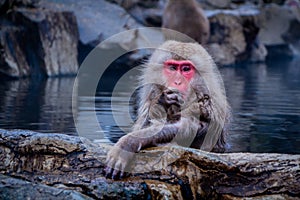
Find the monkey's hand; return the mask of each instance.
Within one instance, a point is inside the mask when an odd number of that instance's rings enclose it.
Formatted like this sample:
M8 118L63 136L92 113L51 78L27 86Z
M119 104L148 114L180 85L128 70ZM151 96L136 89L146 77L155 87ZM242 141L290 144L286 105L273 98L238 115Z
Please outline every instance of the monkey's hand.
M167 116L167 121L173 123L178 121L179 119L180 121L181 113L181 107L183 104L184 103L183 96L178 90L177 90L168 89L164 90L159 100L159 104L161 104L165 109Z
M107 155L106 164L105 174L107 178L118 179L123 178L129 170L130 163L134 156L134 154L135 153L126 151L117 146L114 146L108 153Z
M211 100L209 96L207 95L203 95L199 100L200 112L200 116L202 120L205 119L209 121L210 119L212 110L211 105Z
M159 103L165 108L167 115L167 120L172 123L177 121L180 120L181 114L181 106L184 102L183 97L183 95L177 90L166 89L162 94L159 100Z
M108 153L107 156L106 161L106 165L105 174L107 178L118 179L122 178L129 172L130 168L130 164L134 156L135 152L139 152L139 147L134 142L131 146L131 136L127 135L121 138L112 148Z
M162 104L165 108L169 108L171 105L175 105L179 107L184 103L183 96L178 90L171 89L167 88L169 89L164 90L159 100L159 103Z

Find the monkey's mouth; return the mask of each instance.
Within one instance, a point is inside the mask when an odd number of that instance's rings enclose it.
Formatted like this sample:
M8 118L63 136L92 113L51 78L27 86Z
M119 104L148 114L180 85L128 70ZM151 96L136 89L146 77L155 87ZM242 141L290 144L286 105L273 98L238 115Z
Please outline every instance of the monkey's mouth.
M174 98L177 98L172 100L176 100L180 105L184 104L187 94L185 90L183 91L179 90L179 88L178 87L174 88L176 87L168 87L167 95L168 94L172 94L172 93L180 95L178 96L174 96Z
M169 85L168 88L171 92L180 94L182 97L186 96L187 94L188 88L184 85L178 85L172 86L174 85Z

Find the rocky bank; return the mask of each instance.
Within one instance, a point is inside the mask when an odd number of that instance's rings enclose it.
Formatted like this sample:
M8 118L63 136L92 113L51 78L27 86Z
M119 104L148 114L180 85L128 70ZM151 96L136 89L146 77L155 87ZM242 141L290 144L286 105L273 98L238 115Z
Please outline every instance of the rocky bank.
M1 13L0 24L1 28L0 35L0 73L10 77L40 76L72 75L76 73L78 68L77 56L78 56L77 46L78 40L78 34L76 18L73 13L65 11L59 12L52 10L39 7L35 1L20 1L6 0L0 4Z
M11 131L0 129L0 199L123 199L246 199L299 199L300 191L300 155L273 154L234 153L218 154L205 152L198 150L176 146L155 148L149 149L137 154L132 169L133 173L125 179L114 181L103 176L105 156L111 146L93 143L84 138L59 134L43 134L35 132L19 130Z
M82 62L88 53L102 41L122 31L142 27L160 27L163 9L167 0L149 0L145 1L133 0L106 0L101 1L89 0L82 1L70 0L63 1L51 0L2 0L0 4L1 13L0 18L0 73L8 77L43 76L75 75L78 69L78 65ZM257 0L247 1L228 0L224 1L215 0L211 1L205 0L200 1L209 19L211 26L211 35L208 49L219 65L228 65L243 61L263 62L265 59L279 56L290 57L299 54L300 44L300 5L298 0L268 1ZM122 61L129 63L136 59L140 59L140 56L130 56ZM117 44L123 41L116 41Z

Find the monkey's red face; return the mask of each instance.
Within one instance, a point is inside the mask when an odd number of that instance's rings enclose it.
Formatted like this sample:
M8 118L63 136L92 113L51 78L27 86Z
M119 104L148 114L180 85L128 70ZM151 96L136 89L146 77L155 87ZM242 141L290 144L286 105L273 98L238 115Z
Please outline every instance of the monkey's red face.
M163 73L166 78L167 82L167 87L177 88L180 92L185 93L187 92L189 85L190 82L195 75L195 68L192 62L187 60L183 60L177 61L179 60L168 60L164 62L164 66Z

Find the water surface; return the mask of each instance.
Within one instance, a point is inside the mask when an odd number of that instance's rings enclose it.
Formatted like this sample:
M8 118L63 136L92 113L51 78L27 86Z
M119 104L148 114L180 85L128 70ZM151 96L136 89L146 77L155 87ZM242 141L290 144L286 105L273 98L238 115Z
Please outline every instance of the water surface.
M72 94L74 82L74 78L29 79L13 80L0 79L0 128L9 129L27 129L50 133L58 132L73 135L78 135L75 124L84 127L84 131L80 131L79 135L103 142L116 141L120 136L129 131L135 116L134 108L135 104L134 97L128 99L136 84L118 86L122 89L112 96L112 91L116 83L122 75L122 71L118 74L109 72L100 80L101 84L94 97L86 96L77 97L76 92L72 102ZM300 59L267 62L266 64L242 64L238 66L220 68L224 81L228 99L232 107L233 119L228 139L232 152L259 152L300 153ZM92 112L96 112L97 124L93 123ZM130 76L132 82L136 83L136 75ZM90 102L95 102L95 107L91 106ZM76 106L72 113L72 103ZM124 112L132 115L124 117Z

